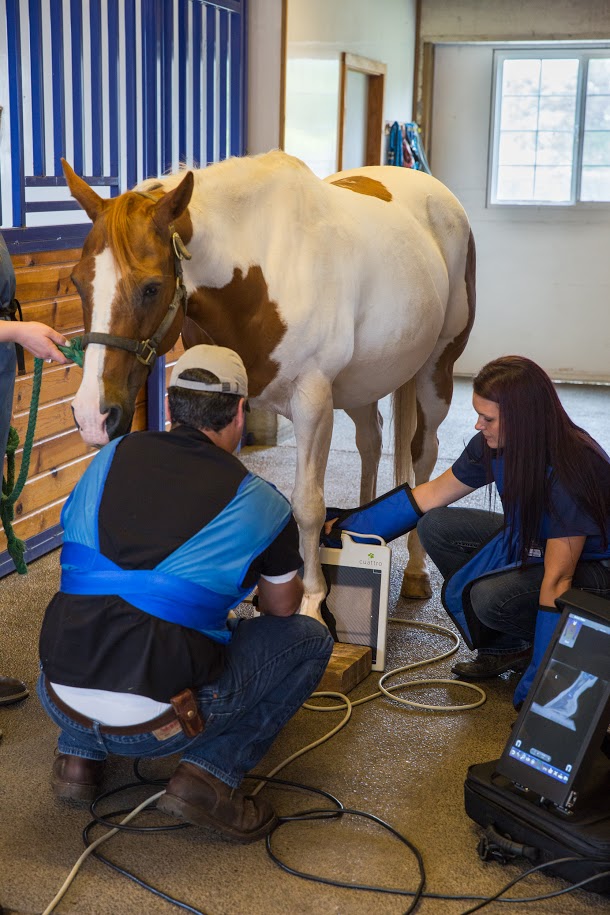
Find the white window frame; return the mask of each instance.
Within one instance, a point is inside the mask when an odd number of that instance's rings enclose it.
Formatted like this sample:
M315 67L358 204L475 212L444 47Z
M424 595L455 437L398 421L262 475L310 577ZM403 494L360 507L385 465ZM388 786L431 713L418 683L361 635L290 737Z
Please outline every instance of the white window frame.
M586 90L588 75L588 62L594 58L610 58L610 46L587 48L581 45L572 47L563 45L558 47L532 45L519 48L503 49L495 48L493 55L493 73L488 172L487 191L487 207L564 207L575 208L606 207L610 206L610 201L580 201L586 98ZM505 60L524 59L559 59L557 58L579 59L579 65L575 109L575 122L573 142L572 176L570 200L559 201L531 200L497 200L498 156L500 133L500 123L502 96L502 67Z

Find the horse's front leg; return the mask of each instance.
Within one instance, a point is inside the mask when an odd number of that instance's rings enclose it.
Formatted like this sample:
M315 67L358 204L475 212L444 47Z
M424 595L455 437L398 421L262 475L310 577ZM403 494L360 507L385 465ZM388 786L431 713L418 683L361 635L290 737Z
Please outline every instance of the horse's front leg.
M319 536L325 517L324 478L331 441L333 422L333 402L330 382L318 372L298 381L291 400L292 417L297 445L297 464L294 489L292 495L292 507L300 531L301 549L304 561L304 595L300 612L313 617L321 621L320 605L326 594L326 587L319 559Z

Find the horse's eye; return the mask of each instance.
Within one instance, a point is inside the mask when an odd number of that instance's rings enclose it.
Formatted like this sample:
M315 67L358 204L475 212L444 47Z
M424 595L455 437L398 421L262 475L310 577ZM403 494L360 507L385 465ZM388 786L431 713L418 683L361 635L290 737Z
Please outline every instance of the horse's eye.
M159 287L157 285L151 284L144 288L143 293L144 298L154 297L158 292Z

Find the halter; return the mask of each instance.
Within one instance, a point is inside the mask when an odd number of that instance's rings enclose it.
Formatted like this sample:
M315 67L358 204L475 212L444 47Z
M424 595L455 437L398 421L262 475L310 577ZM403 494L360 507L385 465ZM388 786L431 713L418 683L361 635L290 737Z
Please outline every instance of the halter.
M173 322L181 304L185 317L187 309L187 296L186 289L182 281L183 277L182 260L190 260L192 256L184 244L173 223L170 223L169 228L174 257L174 265L176 281L174 295L167 312L155 333L150 337L144 340L138 340L131 338L96 332L84 334L81 339L81 343L83 350L90 344L100 344L134 353L138 361L151 371L157 357L157 349ZM142 196L154 201L158 199L146 192L137 192Z

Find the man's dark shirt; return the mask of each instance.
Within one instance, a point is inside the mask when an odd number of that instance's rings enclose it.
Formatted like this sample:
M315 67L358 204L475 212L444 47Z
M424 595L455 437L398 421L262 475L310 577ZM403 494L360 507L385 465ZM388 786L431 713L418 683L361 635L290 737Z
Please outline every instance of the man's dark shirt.
M170 432L145 432L130 434L118 445L105 484L98 517L99 551L124 569L151 569L217 516L233 498L248 471L237 458L213 444L206 435L188 426L179 426ZM63 685L138 694L164 702L188 687L197 687L217 679L224 665L225 647L192 629L148 615L117 596L81 596L58 592L48 606L40 638L40 655L44 671L50 680ZM261 575L281 575L301 567L296 524L293 515L271 545L253 561L242 584L253 588Z

